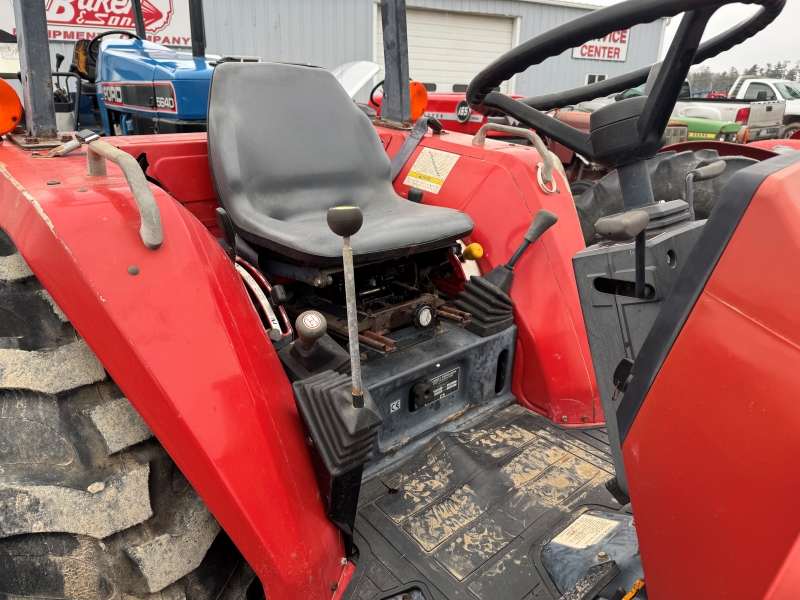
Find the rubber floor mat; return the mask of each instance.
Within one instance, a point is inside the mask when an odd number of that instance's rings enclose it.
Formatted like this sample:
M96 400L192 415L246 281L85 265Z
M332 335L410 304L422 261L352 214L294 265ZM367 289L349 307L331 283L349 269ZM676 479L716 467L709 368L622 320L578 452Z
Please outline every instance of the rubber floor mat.
M400 467L362 486L354 540L359 553L356 571L343 597L355 600L433 600L446 599L521 600L561 597L541 563L541 547L561 531L579 512L596 509L626 512L604 487L613 474L605 429L564 430L517 404L499 412L473 428L458 433L438 434L419 454Z

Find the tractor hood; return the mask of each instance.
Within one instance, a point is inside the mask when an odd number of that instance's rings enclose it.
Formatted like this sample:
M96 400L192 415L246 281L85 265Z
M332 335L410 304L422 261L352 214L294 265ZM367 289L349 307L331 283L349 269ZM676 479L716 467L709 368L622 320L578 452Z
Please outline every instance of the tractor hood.
M690 117L673 117L673 121L684 123L689 127L689 140L710 140L733 141L742 126L741 124L714 120Z
M189 54L180 53L161 45L146 41L110 39L101 43L98 59L96 84L100 95L108 109L188 120L205 119L211 78L213 73L213 59L193 57Z
M109 39L102 42L98 63L98 81L120 81L203 80L210 80L213 72L213 60L206 58L193 58L191 54L178 52L165 46L146 41Z

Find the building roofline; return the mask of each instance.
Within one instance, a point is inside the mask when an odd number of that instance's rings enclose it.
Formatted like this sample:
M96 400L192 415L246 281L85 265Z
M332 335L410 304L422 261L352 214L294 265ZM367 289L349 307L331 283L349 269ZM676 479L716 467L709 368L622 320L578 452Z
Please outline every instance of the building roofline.
M589 0L519 0L522 2L566 7L590 10L597 10L606 6L606 5L598 3L594 3Z

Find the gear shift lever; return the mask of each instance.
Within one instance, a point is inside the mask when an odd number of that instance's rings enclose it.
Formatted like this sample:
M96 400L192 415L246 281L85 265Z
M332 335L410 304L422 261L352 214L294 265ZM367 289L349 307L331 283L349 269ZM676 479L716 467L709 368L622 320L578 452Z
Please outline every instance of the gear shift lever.
M363 214L359 207L353 206L341 206L329 209L327 215L327 223L332 231L343 238L343 257L349 344L352 376L352 395L354 408L364 408L359 345L353 261L353 253L349 239L359 231L363 223Z

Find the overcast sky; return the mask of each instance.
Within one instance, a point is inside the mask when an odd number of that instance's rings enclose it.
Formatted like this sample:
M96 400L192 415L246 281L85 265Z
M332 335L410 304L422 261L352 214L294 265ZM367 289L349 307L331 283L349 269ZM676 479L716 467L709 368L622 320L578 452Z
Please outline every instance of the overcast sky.
M762 32L735 48L707 61L703 64L716 71L726 70L732 67L742 70L756 64L763 66L768 62L789 61L792 65L800 59L800 0L787 0L786 6L778 19ZM752 15L759 8L752 5L734 4L720 8L710 21L703 39L705 40L722 32ZM666 53L674 35L681 17L673 18L666 31L663 53ZM619 0L601 0L597 3L612 4Z

